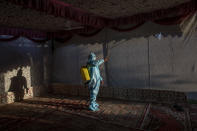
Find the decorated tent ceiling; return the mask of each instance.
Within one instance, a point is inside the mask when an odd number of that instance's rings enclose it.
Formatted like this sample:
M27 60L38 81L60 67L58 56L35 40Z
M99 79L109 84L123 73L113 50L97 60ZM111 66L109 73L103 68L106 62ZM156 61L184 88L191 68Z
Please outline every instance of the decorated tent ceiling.
M21 6L15 5L4 0L0 0L0 26L3 27L13 27L25 29L39 30L42 31L53 32L70 28L71 27L75 27L80 25L73 21L71 21L69 20L64 18L58 17L52 16L54 15L49 15L43 12L39 12L35 10L26 8L24 8Z
M153 21L159 23L166 24L166 21L157 21L164 18L171 17L176 17L170 20L170 24L175 24L180 23L180 20L186 16L197 11L197 0L87 0L39 0L0 0L0 18L0 28L1 26L0 34L6 33L7 34L13 34L33 36L46 36L50 32L54 33L67 32L73 30L79 29L89 31L86 27L90 28L97 29L96 32L104 27L109 27L117 30L117 27L124 25L134 25L134 28L139 26L148 21ZM33 31L42 31L38 33L32 33L23 29L29 29ZM14 31L9 29L11 28L15 28ZM10 30L3 30L7 28ZM49 36L55 36L53 34ZM177 16L178 18L178 23L177 20ZM133 29L133 27L130 28Z
M70 4L75 7L77 7L93 14L108 18L116 18L130 16L142 13L146 13L161 9L165 9L174 7L183 3L190 1L191 0L87 0L59 0L69 4Z

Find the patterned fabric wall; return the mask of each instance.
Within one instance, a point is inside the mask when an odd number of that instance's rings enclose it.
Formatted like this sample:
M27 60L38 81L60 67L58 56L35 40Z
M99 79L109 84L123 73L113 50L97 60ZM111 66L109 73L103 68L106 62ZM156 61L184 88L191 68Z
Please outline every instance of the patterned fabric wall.
M50 53L51 55L50 48L50 42L40 45L42 44L35 43L25 38L20 37L19 39L13 41L5 42L0 42L0 60L1 58L0 65L0 79L1 83L0 88L0 103L10 103L14 101L15 97L14 93L21 89L25 87L24 86L26 83L28 89L29 89L27 94L26 90L24 90L24 98L27 98L40 95L47 91L47 88L50 78L48 77L50 72ZM18 75L20 68L22 71L22 77L26 80L21 80L23 81L22 83L19 75ZM18 86L20 85L23 86L22 88ZM3 37L8 37L6 36L0 36Z

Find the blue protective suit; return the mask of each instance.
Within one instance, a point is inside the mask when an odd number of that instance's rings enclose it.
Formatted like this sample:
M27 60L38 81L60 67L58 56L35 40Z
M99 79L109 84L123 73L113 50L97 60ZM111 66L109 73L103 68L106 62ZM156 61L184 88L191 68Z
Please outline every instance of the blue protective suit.
M96 55L94 53L90 53L90 55L89 55L87 64L89 68L88 68L90 75L90 82L88 84L89 89L90 93L90 102L89 109L93 111L97 111L100 109L98 108L99 104L97 103L96 102L97 94L98 94L101 81L103 80L101 76L100 75L99 65L101 65L104 61L103 59L99 60L96 60Z

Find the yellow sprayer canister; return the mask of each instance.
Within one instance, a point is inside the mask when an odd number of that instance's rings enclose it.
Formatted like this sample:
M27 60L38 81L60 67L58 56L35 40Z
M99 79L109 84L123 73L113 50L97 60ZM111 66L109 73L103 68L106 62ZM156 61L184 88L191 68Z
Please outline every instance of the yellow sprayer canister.
M80 70L82 78L84 82L84 83L90 80L90 76L88 70L86 66L83 66L83 68L82 66Z

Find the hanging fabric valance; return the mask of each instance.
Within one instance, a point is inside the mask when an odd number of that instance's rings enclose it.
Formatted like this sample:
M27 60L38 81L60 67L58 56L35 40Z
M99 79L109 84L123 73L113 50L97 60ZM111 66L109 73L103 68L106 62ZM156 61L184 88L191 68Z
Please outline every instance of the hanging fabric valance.
M179 24L189 16L191 16L195 14L197 10L197 0L192 0L188 2L172 8L167 9L159 10L149 13L145 13L132 16L125 17L114 19L110 19L94 15L93 15L78 8L76 8L70 5L58 0L9 0L9 1L22 6L29 8L35 9L50 14L60 17L70 18L72 20L79 22L85 26L85 29L74 30L70 31L50 32L36 31L24 29L14 28L6 28L0 27L0 35L10 35L15 36L7 40L13 40L18 38L16 37L22 36L26 37L31 40L36 42L43 43L48 40L52 38L56 40L63 41L65 42L71 39L73 35L78 35L84 37L91 37L99 33L104 27L109 28L121 32L131 31L139 27L148 21L151 21L158 24L165 25L170 25ZM174 17L165 17L171 13L175 13L178 15ZM128 24L128 28L123 28L120 26ZM33 38L43 38L42 40ZM0 41L4 41L1 38Z

